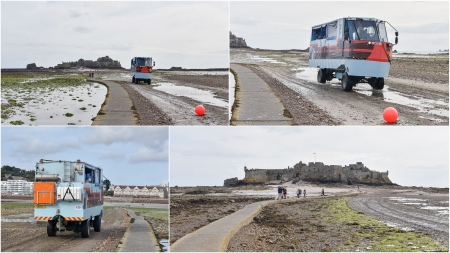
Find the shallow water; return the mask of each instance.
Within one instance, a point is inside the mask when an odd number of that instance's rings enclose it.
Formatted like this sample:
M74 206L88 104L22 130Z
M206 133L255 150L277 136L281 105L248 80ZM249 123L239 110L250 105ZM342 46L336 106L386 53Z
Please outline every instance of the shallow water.
M361 83L353 88L353 91L367 96L381 97L385 101L397 104L408 106L417 109L421 112L439 116L449 117L448 103L444 100L432 100L417 96L408 96L399 92L389 90L389 86L385 85L383 90L374 90L369 84ZM292 70L297 71L302 71L295 74L297 78L308 81L317 83L317 85L322 85L317 82L317 68L301 67ZM334 79L327 84L331 84L333 88L341 89L341 85L339 80Z
M175 85L171 83L164 82L160 82L154 86L154 89L162 91L175 96L182 96L186 97L208 104L216 106L225 108L229 106L229 103L220 99L216 98L214 94L210 91L206 91L190 87L184 86Z
M266 57L262 57L258 56L250 55L250 59L254 61L261 61L270 63L281 64L285 65L287 63L279 61L272 58Z
M92 118L96 116L103 103L107 93L107 88L99 83L94 83L88 82L83 85L72 87L58 87L53 89L47 88L37 88L29 92L24 91L20 89L2 89L2 94L1 103L8 103L8 99L13 99L20 103L24 103L23 107L14 107L10 109L15 112L6 119L2 119L2 125L11 125L11 121L21 120L26 125L66 125L70 124L79 125L92 125ZM74 114L70 118L64 115L68 113Z
M159 241L159 242L162 246L162 251L165 252L169 251L169 241L166 239L162 239L160 240Z

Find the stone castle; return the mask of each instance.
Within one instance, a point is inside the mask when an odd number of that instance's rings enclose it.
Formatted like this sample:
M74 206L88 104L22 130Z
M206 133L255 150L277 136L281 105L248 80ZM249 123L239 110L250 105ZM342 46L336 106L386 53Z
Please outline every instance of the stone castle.
M245 39L238 37L236 37L230 30L230 47L235 48L246 48L248 47L246 42Z
M86 60L82 59L82 58L77 61L73 62L63 62L54 67L56 69L61 69L78 68L82 67L91 68L99 68L116 69L120 69L122 68L120 62L116 60L111 59L109 56L104 56L106 57L101 57L96 60L98 61Z
M325 165L321 162L312 162L305 164L300 161L292 167L290 167L283 169L248 169L244 166L245 175L244 182L265 182L278 180L283 181L291 181L289 180L323 183L359 184L374 185L391 185L393 184L388 177L388 171L384 172L380 172L368 169L362 162L359 162L345 166L337 165ZM236 178L231 178L224 181L224 186L236 185L240 181Z

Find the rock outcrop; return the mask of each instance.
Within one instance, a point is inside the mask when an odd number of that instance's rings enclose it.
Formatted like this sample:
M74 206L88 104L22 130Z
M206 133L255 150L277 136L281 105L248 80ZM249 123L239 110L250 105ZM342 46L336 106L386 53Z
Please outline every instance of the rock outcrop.
M54 67L57 69L61 69L78 68L82 67L89 68L95 68L116 69L121 69L122 67L119 61L114 60L109 57L110 56L104 56L106 57L101 57L99 58L95 61L89 60L85 60L81 58L77 61L73 62L63 62Z
M235 48L248 48L247 44L244 38L236 37L230 30L230 47Z

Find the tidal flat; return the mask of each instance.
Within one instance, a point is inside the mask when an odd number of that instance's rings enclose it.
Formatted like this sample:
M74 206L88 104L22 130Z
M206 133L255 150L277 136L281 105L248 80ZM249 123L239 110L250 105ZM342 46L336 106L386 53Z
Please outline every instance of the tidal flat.
M104 101L107 93L107 88L99 83L89 82L86 75L75 73L53 72L44 71L40 72L28 72L24 71L16 72L2 72L1 81L1 121L2 125L92 125L92 119L96 116Z

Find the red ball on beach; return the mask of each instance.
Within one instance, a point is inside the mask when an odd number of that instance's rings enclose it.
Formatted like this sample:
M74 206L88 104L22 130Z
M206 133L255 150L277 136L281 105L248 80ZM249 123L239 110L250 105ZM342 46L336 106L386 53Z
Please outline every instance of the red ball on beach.
M199 106L196 106L195 111L197 115L202 116L203 116L205 112L205 108L201 105L197 105Z
M392 107L389 107L385 109L383 113L383 117L387 123L395 123L398 117L398 113L396 109Z

